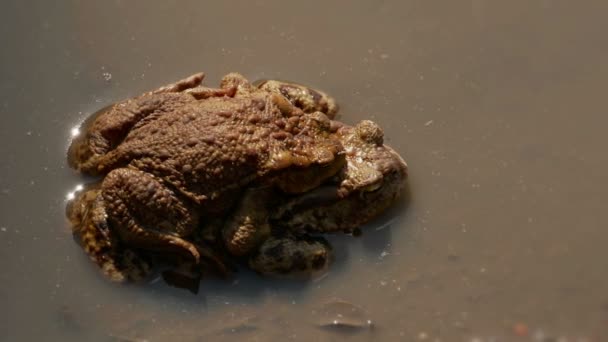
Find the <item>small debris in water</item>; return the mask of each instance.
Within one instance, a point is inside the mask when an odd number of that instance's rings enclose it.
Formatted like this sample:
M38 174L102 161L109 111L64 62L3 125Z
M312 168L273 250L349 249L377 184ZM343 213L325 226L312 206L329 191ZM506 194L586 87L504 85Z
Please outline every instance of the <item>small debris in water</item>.
M391 226L392 224L396 219L393 219L380 226L375 229L377 231L378 231L382 230Z
M110 81L112 78L112 74L107 72L104 72L102 75L105 81Z
M451 254L447 256L447 258L450 262L451 261L455 262L460 260L460 256L459 255Z
M528 336L529 332L529 329L527 325L523 323L519 322L519 323L514 324L513 329L513 333L517 336L522 337L524 337Z
M432 120L427 121L424 125L425 126L427 127L433 124L434 121Z
M60 327L69 331L74 332L81 332L84 328L80 320L80 316L75 312L67 305L64 305L57 309L57 317L58 321L57 322Z

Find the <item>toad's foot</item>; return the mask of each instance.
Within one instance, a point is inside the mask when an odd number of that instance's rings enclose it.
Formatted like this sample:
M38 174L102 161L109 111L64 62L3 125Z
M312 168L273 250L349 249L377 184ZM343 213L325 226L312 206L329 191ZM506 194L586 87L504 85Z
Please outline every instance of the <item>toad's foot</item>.
M327 268L331 260L332 254L331 247L325 239L318 237L303 236L298 238L288 235L278 237L273 236L267 239L249 259L249 266L258 273L264 275L288 275L300 274L309 276Z

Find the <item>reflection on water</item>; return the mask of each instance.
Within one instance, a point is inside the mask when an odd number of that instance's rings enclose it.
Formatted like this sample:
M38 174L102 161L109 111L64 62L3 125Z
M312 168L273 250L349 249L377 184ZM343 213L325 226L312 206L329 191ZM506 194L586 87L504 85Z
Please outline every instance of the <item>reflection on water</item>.
M70 131L71 137L73 138L77 137L80 133L80 128L78 125L77 127L73 127Z
M3 7L0 33L5 50L1 57L0 110L4 121L0 128L0 258L3 268L0 298L5 305L0 341L31 340L43 336L50 340L256 340L315 339L465 341L531 340L600 341L608 339L607 219L604 207L606 193L605 86L608 75L605 13L608 7L604 2L573 3L565 0L526 2L351 1L346 12L342 3L306 1L287 5L274 1L203 4L188 0L177 4L161 2L6 2ZM289 79L317 86L338 98L341 106L340 120L351 124L368 117L384 128L387 142L404 156L411 168L410 182L415 199L404 216L398 204L390 215L365 228L361 237L333 236L336 260L327 276L312 282L266 279L242 269L232 280L208 279L196 296L157 282L140 286L120 286L106 282L74 242L64 215L66 191L82 180L64 164L71 127L97 108L198 70L206 71L211 85L229 71L239 71L251 79ZM350 314L349 307L362 310L345 321L357 325L370 319L374 327L335 332L329 316ZM324 306L331 301L347 304L330 308Z
M66 197L67 200L70 201L74 199L77 192L79 192L83 190L85 185L79 184L74 188L74 190L68 193Z

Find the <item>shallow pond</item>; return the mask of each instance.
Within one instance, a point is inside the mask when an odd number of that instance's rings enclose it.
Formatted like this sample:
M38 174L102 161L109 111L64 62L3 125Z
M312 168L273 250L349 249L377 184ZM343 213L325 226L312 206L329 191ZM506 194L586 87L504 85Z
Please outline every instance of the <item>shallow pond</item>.
M160 1L5 1L0 16L0 36L4 50L0 56L0 156L0 249L2 318L1 340L84 340L102 341L225 340L351 340L506 341L517 339L535 341L599 341L608 339L608 213L604 207L608 195L605 110L608 75L607 3L598 1L576 3L564 0L512 1L309 1L288 3L281 1L200 2L191 0L172 3ZM364 229L362 237L332 236L337 258L327 276L310 282L264 279L244 270L229 281L208 279L197 295L156 282L145 286L119 286L105 282L71 237L64 215L66 194L84 180L66 166L65 155L71 128L100 107L198 71L205 71L212 86L227 72L238 71L251 79L278 78L314 85L334 95L341 105L340 119L351 124L368 117L383 126L388 143L405 157L410 167L411 201L406 211L404 201Z

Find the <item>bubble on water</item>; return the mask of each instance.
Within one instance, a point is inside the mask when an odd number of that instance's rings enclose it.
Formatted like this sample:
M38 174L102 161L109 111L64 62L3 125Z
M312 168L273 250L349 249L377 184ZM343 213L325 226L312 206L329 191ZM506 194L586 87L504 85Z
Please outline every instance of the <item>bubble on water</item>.
M318 314L317 319L317 325L323 328L330 329L336 332L353 332L359 330L370 329L374 329L374 323L367 312L360 307L351 303L339 299L335 299L326 303L315 312Z

